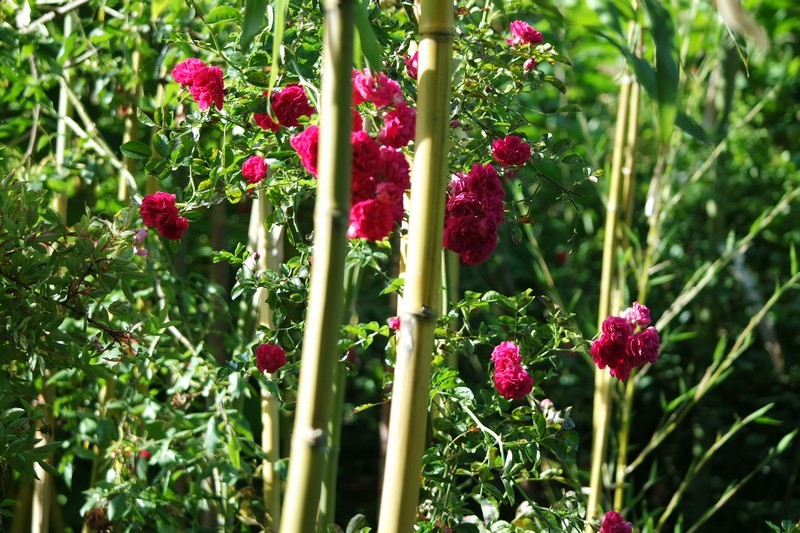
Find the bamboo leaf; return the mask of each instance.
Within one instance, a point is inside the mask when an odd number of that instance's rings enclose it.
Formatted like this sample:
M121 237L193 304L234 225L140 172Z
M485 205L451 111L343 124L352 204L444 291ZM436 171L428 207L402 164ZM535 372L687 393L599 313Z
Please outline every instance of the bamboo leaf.
M680 129L692 137L701 142L708 145L710 141L704 129L693 119L684 113L682 112L678 112L675 123Z
M355 24L358 32L358 36L362 52L367 61L369 67L373 73L377 73L381 72L383 63L383 49L378 41L370 22L367 8L368 8L369 1L362 0L356 8Z
M263 29L266 11L267 0L246 0L245 10L240 41L241 51L247 52L254 37ZM275 3L282 3L282 0L279 0Z
M228 6L217 6L206 16L205 23L209 25L232 20L237 20L240 16L238 9Z
M288 7L288 0L276 0L274 4L273 42L272 53L272 61L268 89L271 92L276 83L280 65L280 53L284 34L286 18Z
M659 114L659 130L661 143L666 144L674 128L677 115L677 108L678 88L680 76L677 58L677 49L675 45L675 33L671 15L662 3L657 0L645 0L644 4L649 17L652 36L655 44L656 88L656 96Z
M135 141L130 141L121 145L121 150L124 156L134 159L147 159L151 157L152 153L151 147L141 141L133 140Z

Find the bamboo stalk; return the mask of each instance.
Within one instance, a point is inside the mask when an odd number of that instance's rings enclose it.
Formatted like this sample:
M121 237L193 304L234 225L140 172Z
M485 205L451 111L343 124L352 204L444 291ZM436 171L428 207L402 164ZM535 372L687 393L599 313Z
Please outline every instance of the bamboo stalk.
M623 198L625 226L631 229L633 220L636 158L636 148L638 140L638 123L640 87L637 83L632 83L629 98L629 110L624 155ZM621 409L621 425L619 435L615 484L614 509L621 510L624 504L625 482L625 470L632 417L636 370L634 369L625 385L625 389ZM637 302L644 304L646 296L646 290L640 282L640 290L638 294ZM640 273L640 281L649 279L649 267L646 260L645 265ZM629 245L628 233L624 232L621 238L621 247L624 251ZM620 264L619 281L619 287L624 286L624 267Z
M412 531L416 516L426 425L419 422L426 419L435 324L440 303L440 264L446 188L448 176L448 141L452 50L454 28L452 3L433 0L423 0L421 4L418 93L418 115L409 224L409 244L401 328L399 334L389 437L379 517L379 532L390 533Z
M132 51L131 60L131 65L134 76L137 81L130 95L130 103L128 112L124 120L123 144L138 138L139 132L139 122L136 116L136 108L141 96L141 86L139 73L141 66L141 53L139 47L139 43L137 38L136 43L136 48ZM123 175L120 175L118 181L118 192L117 197L119 201L123 202L128 200L130 193L127 181ZM129 173L134 174L136 167L136 160L123 156L123 164Z
M298 396L292 440L290 464L280 532L301 532L314 531L326 458L327 426L331 410L330 397L332 390L339 332L343 314L343 283L346 252L346 231L349 215L351 172L351 146L349 142L352 128L351 87L355 1L351 0L324 0L325 18L323 34L323 65L318 190L315 218L314 256L298 389Z
M327 531L328 526L334 524L336 507L336 488L338 472L338 463L341 446L341 434L343 419L343 410L346 386L347 369L344 362L338 362L335 366L334 374L333 403L330 418L328 424L328 453L325 477L323 481L319 514L318 518L319 528L323 531ZM350 323L356 322L355 302L360 288L363 270L358 262L346 266L344 298L345 312Z
M56 150L55 155L56 169L62 180L67 181L63 166L67 148L71 142L72 136L72 130L68 128L67 119L72 117L73 107L69 95L69 85L71 78L69 70L65 69L63 73L63 79L59 80L59 92L58 115L56 137ZM67 204L67 192L53 193L52 208L60 216L62 220L66 222ZM65 43L73 30L73 21L71 15L64 16L63 27L63 39Z
M278 397L263 384L260 391L262 432L261 441L266 457L262 463L263 503L268 514L265 526L275 530L279 527L281 506L280 491L280 480L275 471L275 466L280 458L280 402ZM277 269L283 261L283 227L277 224L268 230L263 222L273 209L267 200L265 191L260 190L252 207L248 236L248 248L252 255L258 252L258 259L253 261L252 269L255 273L270 268ZM271 308L267 303L267 289L261 286L253 297L252 308L257 310L257 325L273 328Z
M626 133L630 108L631 86L634 82L630 76L625 76L621 83L617 119L608 198L606 204L606 218L601 278L601 288L598 312L598 331L602 322L611 312L613 305L613 294L616 290L614 276L617 270L619 206L621 199L623 175L622 171L627 137ZM598 508L603 487L602 471L606 452L612 399L611 394L611 376L605 371L595 367L595 387L593 407L593 435L591 456L590 489L586 510L586 533L594 531L592 524Z

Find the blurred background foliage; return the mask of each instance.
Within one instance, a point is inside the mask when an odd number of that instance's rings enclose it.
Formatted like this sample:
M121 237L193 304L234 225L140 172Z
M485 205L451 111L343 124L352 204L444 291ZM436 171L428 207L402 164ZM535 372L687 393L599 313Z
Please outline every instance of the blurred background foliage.
M33 355L9 333L22 326L11 301L30 287L4 277L2 309L3 423L29 444L35 424L44 420L59 446L53 462L59 514L52 527L80 528L82 514L104 498L112 519L135 507L166 524L200 528L212 488L187 481L178 493L157 488L166 479L205 480L215 475L235 489L216 505L236 507L242 517L256 516L264 510L251 509L253 472L230 467L233 456L261 457L252 437L260 432L257 395L251 383L234 379L218 388L215 378L220 360L248 361L248 339L238 333L247 313L228 297L236 279L226 263L213 263L213 251L234 251L247 237L249 200L197 210L190 234L179 245L151 245L148 266L128 278L133 253L123 245L133 227L129 195L150 191L143 163L125 159L119 149L128 134L149 144L151 131L136 116L182 114L169 72L176 63L213 43L199 13L209 14L217 4L174 0L55 3L9 0L0 5L0 158L4 179L2 238L14 249L31 247L26 259L46 254L39 243L24 241L37 227L9 214L16 203L50 205L55 194L67 198L66 221L59 223L54 212L42 215L65 241L94 232L86 213L117 228L109 274L122 278L95 300L78 296L82 311L127 300L134 308L115 307L107 327L131 333L148 349L148 358L99 357L104 330L74 322L42 324L67 336L39 339L41 343L70 343L69 357L92 364L63 369L48 358L49 375L37 377ZM540 176L527 169L508 188L513 199L495 256L483 265L460 268L459 290L544 294L573 316L574 325L589 339L595 332L606 195L605 177L583 173L583 166L609 171L620 79L625 74L625 57L614 43L634 12L618 0L520 1L498 2L488 22L484 2L462 2L461 27L480 28L486 35L461 33L454 43L461 58L454 85L454 164L462 169L488 157L485 139L519 131L543 144ZM744 1L771 40L769 49L759 49L724 27L712 3L698 0L663 1L675 27L682 74L678 107L695 125L673 135L662 181L651 183L658 157L657 104L644 97L640 115L635 214L629 230L629 301L634 300L649 228L648 207L658 194L663 202L657 260L651 268L647 303L656 318L667 311L696 273L715 261L800 183L797 29L800 9L793 0ZM789 292L773 305L728 373L688 414L677 428L631 475L624 516L644 529L666 507L692 465L735 422L769 403L775 405L729 441L695 477L663 531L690 529L726 492L758 466L753 476L701 528L709 531L766 530L765 521L800 520L800 444L794 442L764 465L759 464L796 424L800 401L800 341L795 337L800 309L796 292ZM662 330L662 359L638 380L630 445L633 457L647 445L670 403L698 384L719 347L728 348L777 287L795 274L791 252L800 240L796 201L779 210L766 229L757 233ZM344 419L338 522L363 512L374 525L379 478L381 410L373 407ZM537 90L516 97L518 80L494 78L496 62L524 61L484 47L483 40L519 17L535 26L555 48L553 64L543 64ZM580 438L578 466L588 467L591 436L592 369L581 346L560 356L561 371L540 384L559 409L568 406ZM376 343L355 361L347 401L348 409L382 400L385 375L382 343ZM288 25L285 42L303 44L285 51L297 74L312 75L320 12L290 1L290 12L307 32ZM408 51L411 5L383 1L372 8L396 10L394 19L374 17L377 37L387 50ZM361 322L384 322L392 313L388 296L369 298L384 288L385 280L368 277L357 308ZM0 512L8 514L31 480L9 472L20 459L9 452L1 459ZM106 468L129 474L129 486L104 486L93 467L100 456ZM21 390L28 382L51 391L52 419L36 406L43 400ZM86 244L70 248L59 274L92 255ZM458 363L465 380L481 375L472 353ZM59 119L60 85L66 85L72 123ZM56 157L60 123L73 138L63 158ZM123 384L113 402L106 403L110 373L118 374ZM219 43L231 42L236 24L213 26ZM180 170L159 183L166 191L187 182ZM300 236L310 230L310 210L298 205ZM301 245L286 278L303 278ZM9 253L0 260L4 272L18 271L20 257ZM270 33L257 34L253 50L271 50ZM403 78L399 55L389 59L389 74ZM130 169L134 183L120 186L120 168ZM290 319L301 320L301 306L286 304ZM176 328L186 342L174 342L164 328ZM24 177L27 189L17 194L11 180ZM47 306L33 317L62 317ZM119 423L127 413L146 429L130 424ZM152 454L151 467L137 455L143 449ZM653 48L646 43L641 56L652 62ZM556 154L561 138L575 147ZM133 333L140 316L151 317ZM179 442L177 457L168 443Z

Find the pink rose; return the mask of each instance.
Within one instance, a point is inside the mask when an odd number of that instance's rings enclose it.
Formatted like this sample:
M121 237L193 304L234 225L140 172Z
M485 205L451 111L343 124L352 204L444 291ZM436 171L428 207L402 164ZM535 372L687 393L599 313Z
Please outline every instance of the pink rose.
M500 395L508 399L514 400L519 399L524 397L532 391L534 383L533 379L520 365L502 370L496 370L493 377L494 385Z
M357 110L353 108L352 113L352 118L353 122L352 131L363 130L363 120L361 116Z
M407 74L412 78L416 80L418 76L418 56L419 54L418 51L411 56L407 58L403 58L407 70Z
M353 91L353 105L357 105L364 102L371 101L378 108L397 105L403 101L402 91L398 82L387 77L385 73L381 72L377 77L373 77L367 68L362 71L354 70L352 79Z
M267 166L265 160L259 156L253 155L248 158L242 165L242 174L248 183L255 184L262 180L267 175Z
M632 334L628 340L627 349L627 353L634 363L639 366L649 363L656 363L659 357L660 341L658 333L654 327L648 327L640 332Z
M286 353L280 346L273 344L260 344L256 350L256 363L258 370L262 373L274 373L287 363Z
M188 58L174 67L172 73L174 80L182 86L192 86L195 74L200 70L207 68L204 62L195 58Z
M300 157L303 167L311 174L316 177L317 175L317 162L319 139L319 128L313 125L308 127L300 133L293 135L290 139L290 144Z
M537 63L536 59L534 58L529 58L524 62L523 67L525 71L529 71L534 69L536 67Z
M400 330L401 323L401 319L399 316L395 316L388 319L387 318L387 323L390 329L396 331Z
M144 449L139 452L138 457L142 459L146 462L150 460L151 456L151 454L148 450Z
M621 316L631 323L632 327L637 327L645 328L649 326L651 322L650 310L645 306L635 301L632 306L621 313Z
M400 150L385 146L381 146L379 160L378 169L375 175L384 181L393 183L401 187L404 191L410 187L410 166L406 157Z
M161 235L171 240L179 240L188 228L188 219L179 216L179 212L175 204L176 200L176 195L160 191L154 194L145 196L140 207L140 214L145 225L149 227L155 227Z
M394 221L392 211L388 209L376 199L369 199L357 203L352 206L350 213L350 225L347 232L348 238L362 238L373 241L380 241L387 237L391 232L394 226Z
M212 103L216 106L218 110L222 110L224 89L223 84L221 67L208 67L199 69L193 74L192 84L189 88L191 95L197 103L200 109L207 109Z
M525 22L520 20L517 20L510 23L510 28L513 38L506 40L508 44L514 46L524 44L538 44L543 43L542 34Z
M405 146L414 138L416 121L416 111L405 103L400 103L391 111L384 114L384 127L378 132L378 139L382 145L398 148Z
M284 126L292 127L301 125L298 121L299 117L304 116L309 117L316 113L316 109L309 103L307 96L303 88L299 85L295 84L290 84L281 90L273 92L270 99L271 106L279 123Z
M622 516L615 511L609 511L604 516L599 533L632 533L632 524L629 522L625 522Z
M520 166L525 164L531 157L531 147L518 136L511 135L501 139L495 139L492 144L494 158L501 166Z
M494 348L491 357L497 371L504 371L510 368L520 367L522 363L522 358L519 353L519 347L514 343L510 341L504 341Z
M352 132L351 137L352 152L353 156L352 165L352 171L354 175L367 176L372 176L379 169L380 159L380 145L365 131L360 130Z

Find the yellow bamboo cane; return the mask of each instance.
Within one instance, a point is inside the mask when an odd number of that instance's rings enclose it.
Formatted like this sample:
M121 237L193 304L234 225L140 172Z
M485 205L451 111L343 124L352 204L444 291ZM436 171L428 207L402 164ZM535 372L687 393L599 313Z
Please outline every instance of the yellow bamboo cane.
M421 465L425 438L431 364L437 309L440 304L440 264L446 188L448 177L447 163L452 51L454 28L452 3L433 0L423 0L421 4L418 93L418 114L412 184L408 258L398 346L386 462L379 519L379 532L391 533L413 531L419 494Z
M337 362L337 344L343 313L343 282L346 251L346 231L349 214L351 171L351 147L349 142L352 126L351 99L351 77L353 50L354 0L326 0L324 4L323 61L318 189L315 217L314 257L298 390L297 408L293 430L289 472L280 532L306 533L315 529L326 456L327 426L330 414L334 367Z

